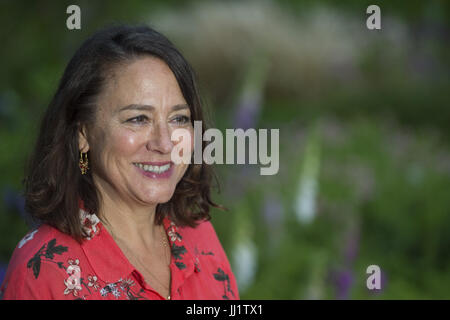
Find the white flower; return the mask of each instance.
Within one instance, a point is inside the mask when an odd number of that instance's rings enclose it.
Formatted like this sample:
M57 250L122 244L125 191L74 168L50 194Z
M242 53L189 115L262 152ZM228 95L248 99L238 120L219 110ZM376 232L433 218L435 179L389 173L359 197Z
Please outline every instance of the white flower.
M87 235L86 239L89 240L98 233L99 229L98 227L97 229L97 225L100 221L98 217L94 214L91 214L81 209L79 211L81 221L83 228Z
M240 290L245 291L253 283L256 272L257 266L257 249L254 243L249 239L245 239L238 244L235 248L233 252L233 268L235 271L235 273Z
M119 290L116 288L115 288L110 292L117 298L119 298L121 294Z
M167 232L167 233L170 238L171 242L180 241L181 241L181 237L177 231L177 228L174 222L171 222L170 226Z
M314 127L309 137L304 153L304 158L302 166L294 208L296 215L298 221L302 223L310 223L314 218L317 212L317 205L316 205L319 186L320 156L320 145L319 138L316 127Z
M108 290L107 292L106 287L102 288L100 291L100 293L102 296L106 296L108 294Z
M117 287L115 283L110 283L105 286L105 287L100 290L100 294L103 296L105 296L111 293L117 298L119 298L121 294Z
M65 295L71 293L75 296L78 296L78 291L82 290L81 283L81 270L78 264L79 264L79 260L78 259L74 260L70 259L68 261L69 266L67 267L66 271L69 276L68 278L64 280L64 284L66 285L66 288L64 292Z
M97 281L98 280L97 276L93 275L90 275L87 277L88 281L88 285L89 287L93 287L97 291L100 286Z
M134 281L131 279L127 279L123 280L121 279L119 280L120 284L120 288L125 291L129 288L134 285Z

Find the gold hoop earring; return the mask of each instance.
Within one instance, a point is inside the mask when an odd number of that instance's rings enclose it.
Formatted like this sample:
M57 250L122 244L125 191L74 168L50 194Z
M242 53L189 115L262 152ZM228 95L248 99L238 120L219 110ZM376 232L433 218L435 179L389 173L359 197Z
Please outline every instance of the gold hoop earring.
M83 157L83 152L80 152L80 154L79 167L82 175L88 174L87 173L88 168L89 170L88 163L87 153L84 153L84 160Z

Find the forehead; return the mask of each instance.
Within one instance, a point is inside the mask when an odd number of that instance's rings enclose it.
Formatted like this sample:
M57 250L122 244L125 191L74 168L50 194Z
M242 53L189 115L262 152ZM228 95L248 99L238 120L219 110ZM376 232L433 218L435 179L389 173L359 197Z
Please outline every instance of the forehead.
M101 107L111 109L116 109L129 104L145 104L164 108L173 105L186 103L174 74L166 63L158 58L149 56L147 57L140 57L132 61L115 66L111 71L103 91L99 98L99 103Z
M167 80L176 80L171 70L167 64L162 60L156 57L148 56L143 56L121 64L115 66L112 71L112 77L116 80L116 84L125 84L119 80L132 81L151 81L157 80L160 78L164 78Z

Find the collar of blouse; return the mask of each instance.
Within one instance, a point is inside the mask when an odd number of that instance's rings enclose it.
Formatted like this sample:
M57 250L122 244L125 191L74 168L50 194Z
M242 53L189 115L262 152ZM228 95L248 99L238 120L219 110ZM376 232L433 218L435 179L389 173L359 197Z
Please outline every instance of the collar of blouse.
M95 272L98 277L105 282L110 283L129 277L133 275L138 278L144 287L146 286L142 276L127 259L110 234L95 214L88 214L80 205L80 218L88 236L82 243L81 247ZM163 221L164 230L168 236L171 253L171 261L170 265L172 281L172 292L178 289L189 276L193 274L196 268L192 250L183 237L183 228L176 226L167 216Z

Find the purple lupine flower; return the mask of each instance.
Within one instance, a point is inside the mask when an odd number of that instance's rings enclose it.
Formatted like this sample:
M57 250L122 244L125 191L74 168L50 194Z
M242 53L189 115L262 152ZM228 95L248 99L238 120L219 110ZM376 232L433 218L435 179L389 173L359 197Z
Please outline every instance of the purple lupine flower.
M263 101L264 85L266 78L267 60L264 56L260 56L251 60L249 68L246 75L246 80L242 92L238 101L235 115L233 121L235 127L245 129L253 128L257 125L260 115Z
M245 130L255 127L258 121L260 115L261 109L262 97L262 93L252 90L247 90L249 91L244 91L238 104L238 105L234 120L234 124L236 128L241 128Z
M336 287L336 298L340 300L344 300L348 299L350 295L350 291L353 283L353 272L349 269L344 269L339 271L335 273L334 279Z
M334 274L334 280L336 296L337 299L349 299L350 295L351 288L354 282L354 278L353 265L358 253L360 237L359 232L359 228L355 227L349 230L346 235L346 239L345 246L343 250L344 263L344 267L340 270Z
M349 265L353 264L357 256L359 248L360 235L359 234L359 229L355 228L351 230L348 232L347 237L346 245L344 249L344 256L346 260L346 264Z
M2 284L5 277L7 268L7 264L3 263L4 262L0 262L0 287L1 285Z
M258 123L261 111L263 98L264 85L266 77L266 73L267 61L265 57L262 56L251 59L249 67L246 73L246 78L236 105L232 120L234 128L239 128L245 130L256 127ZM253 174L248 165L241 165L238 170L235 171L236 175L229 180L231 196L239 198L245 194L249 184L253 179Z
M279 198L277 198L273 196L267 196L266 199L264 206L263 215L265 222L269 225L277 225L280 223L281 219L282 209L283 209L282 205L278 199Z

